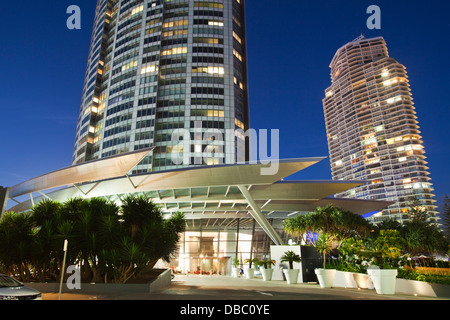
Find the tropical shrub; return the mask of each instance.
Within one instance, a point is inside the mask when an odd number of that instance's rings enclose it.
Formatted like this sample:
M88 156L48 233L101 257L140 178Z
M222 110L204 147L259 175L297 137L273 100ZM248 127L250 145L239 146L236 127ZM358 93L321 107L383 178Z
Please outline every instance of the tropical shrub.
M80 265L83 280L123 283L137 276L142 272L153 268L159 258L169 262L176 251L180 233L184 232L185 224L184 215L176 212L168 219L164 219L161 211L151 200L141 196L130 195L125 197L121 206L102 198L80 199L82 198L71 199L61 204L51 200L46 200L38 204L28 214L6 213L0 222L0 265L8 266L6 271L11 274L19 274L22 281L39 280L53 281L58 279L61 271L64 239L68 239L67 264Z

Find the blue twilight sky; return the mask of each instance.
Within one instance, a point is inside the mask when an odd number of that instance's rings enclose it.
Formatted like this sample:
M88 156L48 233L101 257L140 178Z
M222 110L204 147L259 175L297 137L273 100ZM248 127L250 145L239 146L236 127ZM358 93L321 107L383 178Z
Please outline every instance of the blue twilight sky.
M258 0L246 0L251 127L257 129L280 129L280 158L328 156L322 104L325 89L330 85L329 64L337 49L362 34L368 37L383 36L387 42L390 55L406 66L427 154L432 179L439 201L446 194L450 194L449 157L449 140L450 46L450 2L446 0L376 0L318 1L286 0L280 1ZM0 15L0 145L0 185L10 186L42 174L70 165L77 119L94 15L96 0L24 0L18 2L4 1ZM327 159L295 176L298 179L331 179L329 163ZM368 5L377 4L381 9L381 30L369 30L366 25ZM67 7L74 4L81 8L81 30L66 29Z

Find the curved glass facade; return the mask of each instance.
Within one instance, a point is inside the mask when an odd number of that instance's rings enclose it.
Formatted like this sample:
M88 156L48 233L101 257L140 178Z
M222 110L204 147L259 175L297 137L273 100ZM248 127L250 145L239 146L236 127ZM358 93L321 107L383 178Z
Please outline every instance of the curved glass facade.
M230 275L232 266L233 259L237 258L239 261L239 267L243 268L248 265L246 259L258 259L260 260L269 259L270 255L270 246L273 244L271 240L254 219L240 218L233 219L201 219L189 221L178 245L178 251L175 258L169 264L159 261L160 267L171 267L176 273L187 274L207 274ZM287 240L287 236L284 232L280 223L275 223L278 231Z
M154 147L153 152L134 169L132 173L139 173L172 169L189 165L206 165L234 163L248 159L247 153L236 152L236 135L227 134L237 129L248 130L248 107L244 0L208 1L172 0L99 0L95 19L78 123L73 156L74 164L127 152Z

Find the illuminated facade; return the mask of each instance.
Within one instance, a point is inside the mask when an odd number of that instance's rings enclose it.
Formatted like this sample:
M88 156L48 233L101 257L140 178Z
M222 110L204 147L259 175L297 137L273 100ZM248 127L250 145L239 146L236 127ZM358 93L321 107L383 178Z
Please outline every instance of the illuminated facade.
M290 238L283 230L283 221L287 218L313 211L317 207L322 207L330 204L358 215L362 215L387 207L391 202L353 199L339 199L331 195L362 185L361 181L286 181L285 178L297 173L323 160L325 158L305 158L285 160L279 160L279 171L273 175L260 175L261 171L266 165L261 163L208 166L191 166L187 168L130 175L127 173L148 154L148 149L92 161L51 172L7 188L0 188L0 216L5 211L24 212L30 210L35 204L47 199L64 202L68 199L102 197L120 205L124 195L135 194L148 197L161 208L165 217L169 217L173 212L182 212L186 219L186 231L182 236L176 257L171 264L176 270L185 273L202 273L230 274L232 260L237 257L243 266L246 259L262 259L268 257L270 245L282 245L288 243Z
M432 185L428 170L423 143L405 67L389 56L386 44L382 37L367 39L362 36L338 49L330 65L332 85L326 89L323 103L332 175L334 180L364 180L367 184L345 191L337 196L348 198L394 201L396 203L368 219L378 222L387 216L400 221L407 219L412 197L418 198L427 209L432 219L436 221L436 209Z
M205 1L183 0L98 0L77 128L72 163L76 164L124 153L155 147L153 151L137 166L133 169L133 173L140 173L174 169L189 165L200 165L227 164L248 160L247 152L236 151L237 139L246 139L228 135L224 131L233 132L237 129L248 130L248 111L246 48L244 0L213 0ZM218 133L214 138L205 134L206 130ZM184 133L174 138L174 130ZM185 161L174 161L173 155ZM189 145L179 143L189 139Z

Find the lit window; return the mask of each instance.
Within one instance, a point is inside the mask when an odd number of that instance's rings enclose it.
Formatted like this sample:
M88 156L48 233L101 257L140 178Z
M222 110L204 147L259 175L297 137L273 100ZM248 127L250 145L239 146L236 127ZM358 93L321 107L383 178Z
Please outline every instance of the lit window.
M151 66L143 67L141 70L141 74L151 73L154 72L158 71L158 67L155 65L149 65Z
M217 158L209 158L209 156L206 160L206 164L209 165L218 165L219 163L219 159Z
M181 35L186 35L188 34L188 30L186 29L182 29L180 30L175 30L167 31L163 32L163 38L174 36ZM153 28L155 29L155 32L157 32L157 28Z
M365 140L364 139L361 143L363 146L373 144L377 142L377 141L376 137L373 137L369 138Z
M362 85L366 83L366 80L364 79L362 80L361 80L353 84L352 85L353 88L355 88Z
M216 8L223 9L223 7L224 7L222 3L218 3L210 2L202 1L204 2L194 2L194 7L205 7Z
M386 86L400 82L404 82L408 81L404 78L402 77L398 77L391 79L383 82L383 85Z
M241 38L233 31L233 36L241 45L242 42Z
M245 128L244 123L236 118L235 119L235 125L244 130Z
M138 65L138 61L136 60L134 61L132 61L122 66L121 70L122 72L134 67L136 67Z
M207 116L210 117L224 117L224 111L214 110L207 110Z
M208 23L208 25L213 26L218 26L223 27L224 25L225 24L221 21L219 21L209 20Z
M144 7L143 5L142 5L138 7L133 9L131 13L131 15L133 15L139 13L143 11Z
M387 99L386 102L389 104L393 104L391 103L397 102L402 100L402 97L401 96L397 96L397 97Z
M183 54L187 53L187 47L177 47L179 48L174 48L166 50L164 50L161 52L161 56L173 55L178 54Z
M222 67L194 67L192 70L193 73L204 73L213 74L224 75L225 73L224 68Z
M104 102L100 104L97 111L99 112L97 113L101 113L102 110L103 112L104 107L105 109L106 103Z
M367 165L378 163L380 162L380 158L371 158L373 159L366 160L365 163Z
M243 59L241 55L240 53L239 55L239 51L238 53L234 48L233 51L234 56L235 56L241 61L243 61Z
M188 25L188 20L175 20L177 21L173 21L167 22L163 24L163 28L169 28L173 27L182 26Z

